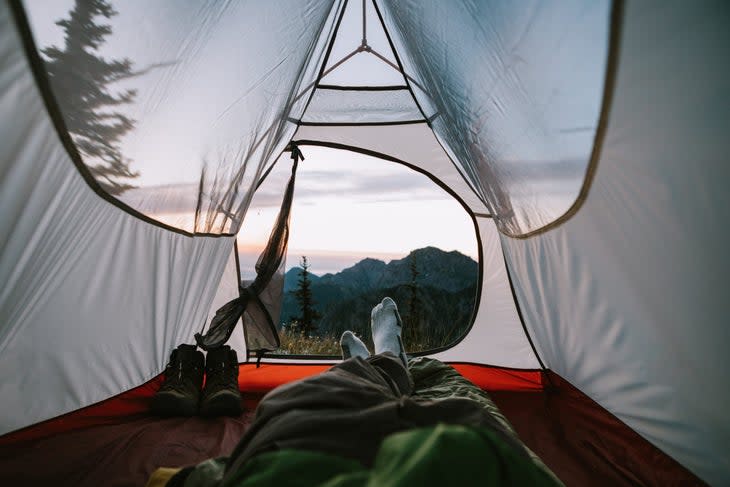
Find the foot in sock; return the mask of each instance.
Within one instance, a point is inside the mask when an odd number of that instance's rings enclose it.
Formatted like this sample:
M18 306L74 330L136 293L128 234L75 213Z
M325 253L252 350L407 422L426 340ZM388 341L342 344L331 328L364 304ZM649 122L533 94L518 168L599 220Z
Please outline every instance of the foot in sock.
M380 304L374 307L371 313L371 327L375 353L379 353L390 352L400 358L407 367L407 359L401 338L402 322L395 303L391 298L385 297Z
M349 330L343 333L340 340L340 344L343 360L349 359L354 356L358 356L364 359L370 356L370 354L365 344Z

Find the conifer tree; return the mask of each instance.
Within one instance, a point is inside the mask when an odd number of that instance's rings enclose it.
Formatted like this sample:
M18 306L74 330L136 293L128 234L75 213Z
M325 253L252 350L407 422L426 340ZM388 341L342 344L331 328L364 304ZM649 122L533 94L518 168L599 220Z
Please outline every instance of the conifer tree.
M311 282L309 276L309 264L306 256L303 256L300 263L301 270L299 275L298 286L294 293L300 308L300 314L296 319L301 330L306 335L311 335L316 331L317 327L316 321L321 317L314 307L314 303L311 288Z
M134 121L113 108L134 102L136 90L128 89L114 94L110 89L114 82L140 74L132 72L132 62L128 59L108 60L98 55L98 50L112 32L111 25L95 23L96 16L108 19L117 14L106 0L77 0L68 19L61 19L55 23L65 31L64 47L51 46L42 50L48 75L67 128L80 153L92 174L103 189L112 194L119 194L134 186L129 182L140 175L129 168L131 161L123 156L119 145L122 137L134 128Z
M409 290L408 313L408 329L410 330L410 334L416 337L420 334L420 304L418 294L418 288L417 279L420 274L418 271L416 253L412 252L410 256L410 281L408 285Z

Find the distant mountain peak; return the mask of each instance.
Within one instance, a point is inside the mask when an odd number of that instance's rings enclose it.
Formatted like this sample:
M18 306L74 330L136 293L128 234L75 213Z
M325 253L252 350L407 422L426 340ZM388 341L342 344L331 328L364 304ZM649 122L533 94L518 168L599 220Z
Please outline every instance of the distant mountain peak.
M383 278L379 284L380 287L390 287L410 282L412 278L412 264L415 258L415 265L418 276L416 281L418 284L446 290L450 292L455 292L470 286L478 277L478 264L471 258L457 251L446 251L430 246L411 251L407 256L401 259L392 261L388 264L388 272L383 274Z
M354 265L345 269L335 274L327 274L321 277L322 284L328 284L340 286L346 288L355 288L363 291L371 289L376 286L381 276L387 267L386 262L373 258L365 258Z
M448 342L458 337L458 333L452 337L451 333L468 325L473 309L480 266L473 259L457 251L446 251L430 246L410 251L407 256L386 263L374 258L365 258L354 265L334 274L325 274L312 282L312 291L315 305L321 314L319 333L337 336L345 329L369 330L369 312L373 305L386 296L396 299L404 314L408 309L408 305L415 288L420 300L422 326L432 327L431 331ZM286 289L280 322L287 322L297 315L299 309L293 291L297 288L298 274L294 268L287 273ZM416 288L412 287L414 262L416 269Z
M448 251L443 250L439 248L431 246L421 248L417 249L411 251L406 258L413 256L432 255L440 255L457 256L462 257L466 259L473 260L469 257L456 250Z
M302 268L298 266L293 267L286 272L284 276L284 293L297 288L298 286L298 282L301 276ZM309 280L313 283L318 281L320 277L313 273L309 272Z
M377 259L368 257L361 260L352 266L348 268L344 269L340 272L345 272L358 269L365 268L383 268L387 265L384 261Z
M418 275L417 284L455 292L470 286L476 280L478 273L478 265L473 259L455 250L448 252L432 246L412 250L406 257L390 261L387 265L383 260L368 257L335 274L329 273L319 277L310 273L311 280L321 286L335 286L350 292L360 293L378 288L385 288L410 283L412 278L412 263L415 258ZM296 288L301 268L295 266L286 273L285 292Z

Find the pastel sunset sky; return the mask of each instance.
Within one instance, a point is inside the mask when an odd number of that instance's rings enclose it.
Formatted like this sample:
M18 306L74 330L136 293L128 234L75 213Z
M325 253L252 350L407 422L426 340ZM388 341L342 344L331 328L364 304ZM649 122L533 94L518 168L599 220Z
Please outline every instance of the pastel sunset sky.
M291 221L288 268L297 264L302 255L306 255L315 274L336 272L366 257L372 257L387 261L405 256L412 250L432 245L445 250L457 250L476 259L477 245L472 220L459 203L425 176L399 164L347 151L314 147L303 147L305 159L298 168ZM281 192L290 174L290 164L283 158L259 190L245 219L238 239L242 271L252 267L267 238L281 202Z

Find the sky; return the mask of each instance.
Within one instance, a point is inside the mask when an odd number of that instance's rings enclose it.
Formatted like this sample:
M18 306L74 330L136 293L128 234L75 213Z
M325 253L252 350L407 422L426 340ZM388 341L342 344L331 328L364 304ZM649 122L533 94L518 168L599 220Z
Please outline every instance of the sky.
M385 261L404 257L412 250L432 245L447 251L456 250L477 259L477 248L475 230L471 218L456 200L425 176L402 165L349 151L309 146L301 148L305 158L298 167L291 217L288 268L298 264L300 258L306 255L315 274L336 272L366 257L378 258ZM254 197L238 237L242 270L251 268L267 239L281 203L281 194L290 174L291 163L287 156L280 161Z

